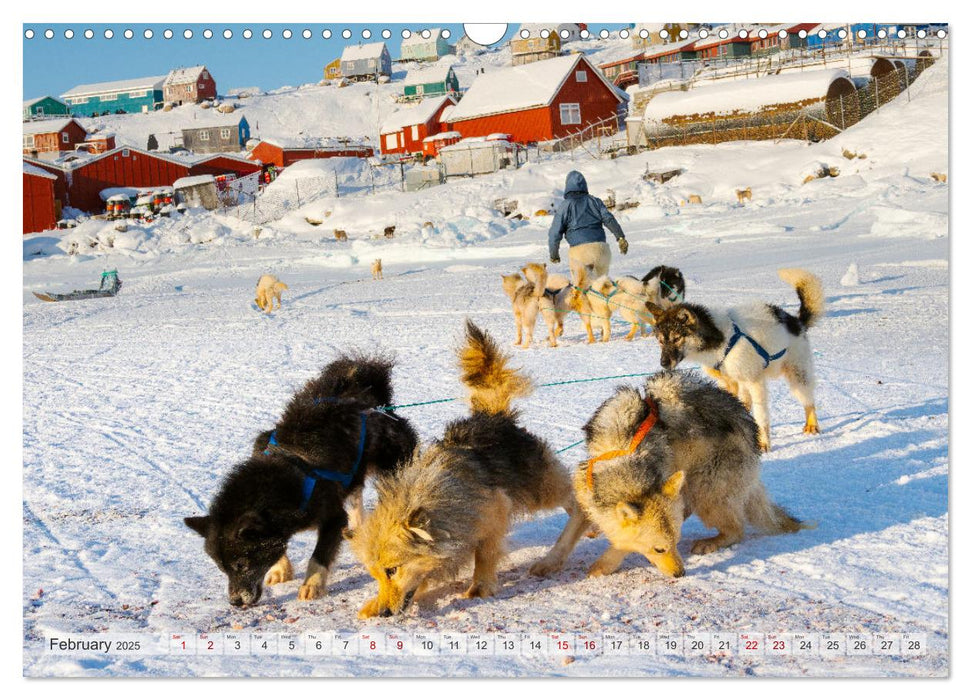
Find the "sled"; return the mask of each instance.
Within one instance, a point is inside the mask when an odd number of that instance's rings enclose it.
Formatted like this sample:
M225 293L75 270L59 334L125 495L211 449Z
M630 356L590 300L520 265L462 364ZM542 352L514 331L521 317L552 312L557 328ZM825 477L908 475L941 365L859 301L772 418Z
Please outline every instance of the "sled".
M99 289L79 290L75 290L71 292L58 294L33 292L38 299L47 302L55 302L93 298L115 297L122 284L116 269L102 273L101 282Z

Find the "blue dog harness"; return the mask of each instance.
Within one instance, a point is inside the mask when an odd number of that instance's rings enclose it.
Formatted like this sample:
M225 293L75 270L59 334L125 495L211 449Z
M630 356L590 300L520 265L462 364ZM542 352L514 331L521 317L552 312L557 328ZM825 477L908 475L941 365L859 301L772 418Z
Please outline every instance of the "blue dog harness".
M738 341L743 338L749 341L756 353L761 357L765 364L765 369L769 366L771 362L780 358L786 353L787 348L783 348L780 352L772 355L752 337L742 331L734 320L731 318L733 329L733 333L728 342L723 357L714 367L715 370L719 370Z
M361 424L359 441L355 460L349 473L322 469L305 469L303 465L308 465L305 459L291 452L278 444L276 437L276 430L271 431L267 447L263 453L268 456L276 452L292 458L299 463L299 467L304 473L300 510L306 512L317 483L320 479L340 484L344 489L348 489L361 466L366 440L367 417L376 409L368 409L360 411ZM324 401L330 403L338 403L337 399L326 397L322 399L314 399L315 404Z

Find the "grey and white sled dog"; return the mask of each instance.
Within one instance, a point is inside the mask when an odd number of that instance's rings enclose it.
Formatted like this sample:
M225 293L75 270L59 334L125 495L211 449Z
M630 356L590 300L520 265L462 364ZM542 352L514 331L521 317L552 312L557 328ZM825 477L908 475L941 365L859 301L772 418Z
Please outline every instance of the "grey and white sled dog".
M741 541L747 523L768 534L794 532L808 527L771 502L760 479L760 455L756 438L757 428L750 414L734 396L692 373L669 371L658 373L647 380L643 396L635 387L622 387L599 407L584 427L590 459L575 474L574 486L577 502L611 542L608 550L591 566L590 576L612 574L630 553L640 553L666 575L680 578L685 570L678 548L683 520L693 512L718 534L694 542L690 552L702 555Z
M819 433L814 394L815 382L812 353L807 332L824 313L824 297L822 284L818 277L802 269L780 269L777 275L794 287L800 300L800 307L795 317L774 304L757 302L726 309L683 303L666 308L647 303L655 319L654 332L661 346L661 366L671 370L683 360L696 361L750 409L759 428L759 445L766 452L770 447L770 425L767 380L782 376L805 411L804 433Z

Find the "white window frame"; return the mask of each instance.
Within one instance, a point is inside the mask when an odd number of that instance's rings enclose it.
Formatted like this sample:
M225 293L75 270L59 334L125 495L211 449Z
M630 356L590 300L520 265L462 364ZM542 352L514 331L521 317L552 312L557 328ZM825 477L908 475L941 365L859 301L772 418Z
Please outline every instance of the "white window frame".
M61 139L62 143L66 143L64 144L70 143L70 134L66 132L62 132L61 135Z
M199 140L202 141L209 141L210 139L210 135L208 130L204 130L199 132Z
M121 155L126 158L130 156L130 152L129 149L123 149Z
M232 133L230 128L220 128L220 139L230 139Z
M35 107L36 111L35 114L38 116L43 116L44 114L44 109L42 105L38 105Z
M577 83L583 83L587 82L587 72L584 70L578 70L575 75Z
M412 140L418 140L419 136L419 126L414 124L411 128L411 136Z
M117 101L118 97L118 93L113 93L109 94L105 94L101 96L100 101L103 102Z
M385 134L385 148L390 150L398 148L398 133Z
M35 147L35 135L23 135L23 148L32 149Z
M582 123L581 111L580 110L580 103L563 103L559 104L560 122L563 125L578 125Z

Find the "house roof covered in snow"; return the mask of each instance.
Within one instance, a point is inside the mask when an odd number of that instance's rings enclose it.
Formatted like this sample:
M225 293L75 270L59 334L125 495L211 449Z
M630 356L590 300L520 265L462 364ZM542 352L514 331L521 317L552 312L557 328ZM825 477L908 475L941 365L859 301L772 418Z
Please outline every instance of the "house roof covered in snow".
M190 130L206 128L231 128L240 125L243 120L245 120L245 116L237 112L225 114L219 112L214 109L204 111L200 109L194 113L194 118L186 121L180 128L184 130Z
M699 114L710 114L754 113L776 105L783 105L810 100L820 100L825 98L832 83L841 78L849 80L849 74L843 69L832 69L789 73L739 81L727 80L685 91L664 92L657 95L646 105L643 115L644 121L660 121L672 117Z
M83 126L74 118L68 117L61 119L54 119L26 122L23 123L23 134L28 135L55 133L60 132L72 122L76 122L83 131Z
M172 186L175 189L181 189L190 187L194 187L211 183L215 183L214 175L208 174L206 175L199 175L180 178L175 181Z
M275 137L260 139L264 142L282 149L303 150L331 150L354 149L367 147L361 139L332 137L300 136L284 138Z
M374 58L380 58L385 48L385 42L376 42L372 43L345 47L341 57L341 61L351 61Z
M484 116L545 106L551 103L563 84L579 62L583 61L592 73L608 87L618 100L625 99L582 54L572 54L488 72L477 76L466 94L449 115L450 123Z
M444 82L447 78L448 74L453 68L454 58L450 60L446 58L438 61L428 67L422 68L416 68L409 71L403 84L409 86L423 84Z
M414 106L398 110L390 115L381 126L380 134L392 133L411 125L423 124L429 121L444 103L454 104L454 100L449 96L445 96L435 99L427 99Z
M164 82L165 85L171 85L191 83L195 83L200 77L202 72L206 70L205 65L199 65L190 67L173 69L168 75Z
M412 33L409 37L402 40L401 44L402 48L412 46L419 46L426 43L435 42L440 38L442 32L442 28L429 28L424 31L429 31L429 37L427 38L423 37L420 31Z
M122 92L145 89L161 90L168 75L138 78L90 84L79 85L62 94L61 97L76 97L116 92Z
M26 162L23 162L23 170L24 174L35 176L43 177L47 179L56 180L57 176L43 169Z
M26 109L46 99L50 99L65 105L60 99L47 95L23 101L23 108Z
M528 38L535 38L542 37L542 31L545 30L558 34L565 29L569 33L569 37L574 37L580 30L579 24L573 23L564 23L550 22L548 23L524 23L520 25L512 39L521 39L524 30L529 32Z

